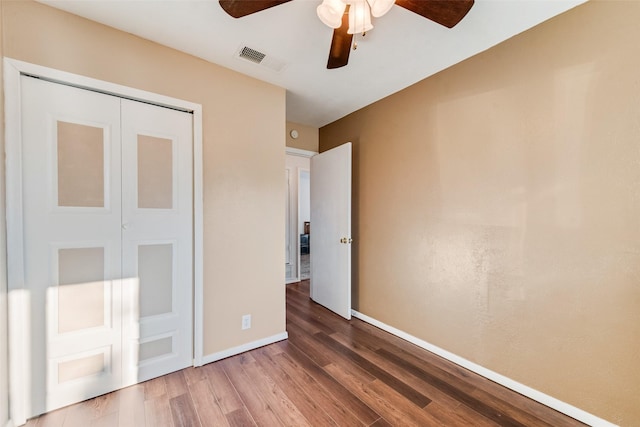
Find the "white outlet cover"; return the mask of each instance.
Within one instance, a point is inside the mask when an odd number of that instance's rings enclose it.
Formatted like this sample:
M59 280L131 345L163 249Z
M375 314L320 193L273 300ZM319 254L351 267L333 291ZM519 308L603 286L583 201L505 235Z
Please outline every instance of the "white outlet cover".
M244 315L242 318L242 328L243 330L251 328L251 315Z

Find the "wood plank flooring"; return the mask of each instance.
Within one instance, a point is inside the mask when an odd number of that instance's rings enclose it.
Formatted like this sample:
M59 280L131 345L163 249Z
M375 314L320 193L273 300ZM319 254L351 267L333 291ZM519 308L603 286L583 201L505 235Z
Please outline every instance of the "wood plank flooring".
M481 377L357 319L346 321L309 300L309 281L287 285L287 328L290 339L197 368L189 368L47 414L29 421L27 426L52 427L99 426L103 427L224 426L470 426L578 426L583 424Z

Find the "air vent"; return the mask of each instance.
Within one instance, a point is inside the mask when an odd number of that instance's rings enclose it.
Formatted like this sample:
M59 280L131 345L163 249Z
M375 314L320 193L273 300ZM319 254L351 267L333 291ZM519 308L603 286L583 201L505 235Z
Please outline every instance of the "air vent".
M277 72L279 72L286 66L285 62L272 56L246 46L241 46L236 53L236 57L244 60L249 61Z
M260 64L265 57L265 54L251 48L244 46L240 51L238 57L248 60L257 64Z

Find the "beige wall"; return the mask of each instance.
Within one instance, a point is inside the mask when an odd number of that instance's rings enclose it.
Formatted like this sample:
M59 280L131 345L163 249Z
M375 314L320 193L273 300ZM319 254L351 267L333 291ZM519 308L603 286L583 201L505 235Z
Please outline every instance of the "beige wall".
M286 146L316 152L318 151L319 137L319 128L314 127L288 121L286 123ZM293 129L297 130L299 134L298 138L294 139L291 137L290 133Z
M355 309L531 387L608 420L625 425L640 425L640 171L640 1L595 2L590 2L441 73L320 129L321 152L345 141L354 141L354 208L356 288Z
M8 365L7 316L7 307L6 302L7 292L6 269L6 247L5 224L5 190L4 167L4 98L2 80L3 82L3 67L1 59L3 56L3 2L0 0L0 426L4 426L8 420Z
M284 90L173 50L32 1L4 1L3 54L13 58L203 104L204 198L204 349L205 355L285 332L284 257L284 220L285 190L281 180L284 168L285 96ZM245 314L253 314L252 329L242 331L240 317ZM246 118L251 116L253 125L246 126ZM245 268L250 260L252 268Z

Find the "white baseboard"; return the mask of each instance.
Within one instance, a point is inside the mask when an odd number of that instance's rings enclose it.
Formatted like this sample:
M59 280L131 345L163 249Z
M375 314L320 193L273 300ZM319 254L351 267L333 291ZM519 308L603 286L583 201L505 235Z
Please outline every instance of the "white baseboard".
M202 358L202 364L210 363L248 351L264 346L280 341L284 340L288 338L288 334L285 330L285 332L268 337L218 352L212 354L206 355Z
M6 422L5 427L15 427L15 426L12 420L10 419Z
M435 354L488 379L571 417L575 419L591 426L606 427L615 427L616 425L578 408L518 382L461 357L409 334L359 312L355 310L351 310L353 316Z

